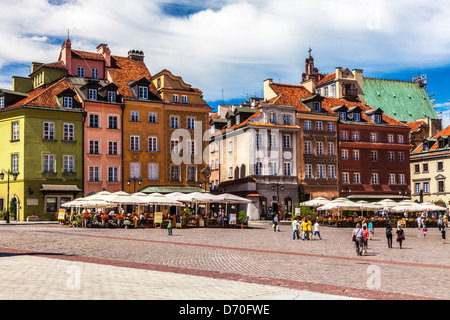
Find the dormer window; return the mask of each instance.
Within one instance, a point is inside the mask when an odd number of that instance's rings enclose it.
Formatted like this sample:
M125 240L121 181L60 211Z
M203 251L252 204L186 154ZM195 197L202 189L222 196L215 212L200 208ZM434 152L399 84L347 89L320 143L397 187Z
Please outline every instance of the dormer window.
M321 102L317 101L314 101L313 104L313 111L320 112L321 110Z
M97 100L97 93L98 93L97 89L89 89L88 92L88 99L91 100Z
M444 148L444 140L439 140L438 143L438 148Z
M347 115L346 112L339 112L339 114L340 120L345 121L347 119Z
M284 115L283 117L283 121L285 125L290 125L291 123L291 116L289 115Z
M374 122L377 123L382 123L382 115L380 114L375 114L374 118Z
M275 112L271 112L270 115L269 121L274 124L277 123L277 114Z
M114 91L108 91L107 98L108 101L111 102L116 102L117 98L116 92Z
M77 72L77 76L80 78L84 78L85 76L85 69L82 67L78 67Z
M354 113L353 117L353 121L357 121L360 122L361 120L361 114L359 113Z
M64 97L63 100L63 104L64 108L68 108L72 109L73 107L73 98L71 97Z
M0 97L0 109L3 109L5 106L5 101L4 97Z
M92 71L92 78L94 79L98 79L99 77L99 70L95 68L93 68Z
M149 88L148 87L140 86L139 87L139 91L138 98L140 99L147 100L148 98L148 92Z
M429 150L429 146L428 142L424 142L426 143L423 143L423 151L428 151Z

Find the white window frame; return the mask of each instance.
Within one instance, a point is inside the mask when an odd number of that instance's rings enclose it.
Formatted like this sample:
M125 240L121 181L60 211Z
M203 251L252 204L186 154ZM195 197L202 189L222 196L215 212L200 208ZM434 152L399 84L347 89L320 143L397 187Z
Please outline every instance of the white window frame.
M99 69L95 68L92 68L91 77L93 79L98 79L99 77Z
M310 179L314 178L313 173L313 166L310 164L306 164L305 167L305 177L306 179Z
M148 151L151 152L158 152L158 137L156 136L149 136L148 139Z
M64 155L63 158L63 172L66 173L74 173L75 167L75 157L72 155Z
M111 102L116 102L117 100L117 95L115 91L108 91L108 101Z
M310 131L311 129L311 121L309 120L305 120L304 123L304 130L306 131Z
M111 166L113 167L108 167L108 182L119 182L119 167L117 167Z
M172 102L174 103L178 103L179 101L179 95L175 94L173 94L172 97Z
M159 164L157 163L149 163L148 166L148 180L159 180Z
M141 151L140 148L140 136L132 135L130 137L130 151Z
M349 184L350 182L349 177L349 173L347 172L343 172L342 175L342 184Z
M130 122L139 122L140 120L140 115L139 111L135 110L131 110L130 113Z
M19 171L19 154L12 154L11 157L11 169L13 173L18 173Z
M73 107L73 98L71 97L66 97L68 96L64 97L63 98L63 107L65 108L72 109Z
M143 100L148 100L149 96L149 88L145 86L139 86L138 89L138 99Z
M137 179L141 178L141 164L137 162L130 162L130 177L133 179Z
M182 103L187 104L188 102L188 96L186 95L182 95Z
M64 141L74 141L75 137L75 131L74 133L75 128L74 124L70 123L64 123L63 126L63 137Z
M179 129L179 117L177 116L171 116L171 122L170 124L172 129Z
M148 122L151 123L157 123L157 113L153 112L149 112L148 118Z
M187 129L190 130L195 130L195 120L197 119L190 117L188 118L187 119Z
M328 142L328 155L331 156L335 156L335 146L334 142Z
M336 169L335 165L328 165L328 179L336 179Z
M83 67L78 67L77 70L77 77L80 78L84 78L85 76L85 68Z
M53 154L44 154L43 157L43 172L46 173L55 173L55 155Z
M396 175L394 174L389 174L389 185L396 185Z
M361 184L361 178L360 173L353 173L353 184Z
M43 125L43 139L46 140L55 140L55 123L53 122L44 122ZM47 125L47 129L46 127Z
M306 155L312 155L312 142L310 141L305 141L304 144L304 151Z
M292 163L290 162L285 162L284 165L284 176L292 176Z
M19 126L19 122L18 121L14 121L13 123L12 121L12 140L14 141L19 140L20 136Z
M371 176L371 184L374 185L378 185L379 183L379 177L378 173L372 173Z

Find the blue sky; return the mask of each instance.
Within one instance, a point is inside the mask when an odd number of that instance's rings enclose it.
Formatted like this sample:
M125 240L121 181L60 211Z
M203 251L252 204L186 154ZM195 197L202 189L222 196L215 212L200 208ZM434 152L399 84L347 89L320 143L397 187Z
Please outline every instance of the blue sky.
M194 87L200 88L212 108L222 102L222 95L225 103L239 103L249 96L261 96L264 80L271 77L276 82L296 84L300 83L308 48L312 47L316 65L322 73L333 72L336 66L363 69L366 76L411 80L420 73L428 75L428 94L434 94L438 111L443 111L442 115L450 119L450 91L447 78L450 68L450 4L445 0L426 2L419 0L318 0L314 1L298 0L203 0L199 1L143 0L122 1L118 0L22 0L16 1L0 0L2 11L0 22L0 41L4 44L0 48L0 88L11 87L11 76L16 75L27 76L32 61L45 62L56 61L69 28L73 47L81 50L94 51L99 43L108 43L114 55L126 55L130 49L144 50L146 63L153 75L163 69L168 69Z

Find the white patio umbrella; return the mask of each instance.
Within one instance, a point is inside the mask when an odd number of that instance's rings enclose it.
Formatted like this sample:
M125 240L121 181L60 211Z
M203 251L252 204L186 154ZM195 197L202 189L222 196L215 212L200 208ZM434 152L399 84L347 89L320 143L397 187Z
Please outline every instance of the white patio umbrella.
M251 200L237 196L232 194L227 193L223 193L225 194L222 194L215 196L215 202L230 203L252 203L252 200Z
M173 199L171 199L164 195L160 194L151 194L149 195L144 196L146 197L141 197L147 204L156 205L160 205L177 206L181 206L184 204L180 202Z
M359 210L360 206L354 202L345 198L337 198L324 205L317 208L317 210L329 210L338 209L338 214L341 214L341 209L345 209L349 210L353 209L354 210Z
M420 203L419 206L423 209L421 210L428 211L447 211L447 208L441 206L435 205L431 203L427 202L423 202L425 203Z
M331 201L323 197L316 197L316 198L300 203L300 206L302 206L317 207L322 206L330 202Z
M401 212L405 213L406 212L413 212L422 211L423 209L417 204L404 204L402 205L398 205L389 209L391 210L389 211L398 213Z
M185 195L184 193L176 192L172 192L174 193L165 194L166 197L170 199L172 199L178 201L178 198Z

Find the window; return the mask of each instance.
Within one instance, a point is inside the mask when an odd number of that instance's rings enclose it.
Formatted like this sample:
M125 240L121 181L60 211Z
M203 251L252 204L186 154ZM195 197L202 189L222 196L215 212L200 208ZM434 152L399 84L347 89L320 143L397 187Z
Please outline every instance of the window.
M173 140L171 140L171 154L175 155L179 155L180 151L179 148L179 140L175 139Z
M19 155L17 154L12 154L11 157L11 168L13 173L18 173L19 171Z
M276 134L270 134L269 137L269 147L277 147L278 143L277 145L277 139L278 135Z
M100 180L100 168L97 166L90 166L89 169L89 181L92 182L99 182Z
M186 95L182 95L182 103L186 104L187 102L188 104L188 97Z
M196 145L194 140L190 140L189 142L188 140L188 155L195 155L196 153Z
M255 166L255 175L259 175L257 176L263 175L263 163L261 162L257 162Z
M287 134L283 135L283 148L288 149L292 148L291 137L291 135L285 135Z
M420 183L415 183L415 194L420 194L421 190L421 187Z
M100 154L99 149L99 141L94 140L90 140L89 143L89 154Z
M140 137L138 136L130 136L130 151L140 151Z
M151 123L157 123L157 114L155 113L149 113L148 122Z
M321 110L321 102L315 101L313 103L313 111L318 112L322 111Z
M376 151L371 151L371 160L373 161L377 161L378 159L378 152Z
M334 123L332 122L328 122L327 125L328 132L334 132Z
M306 164L305 167L305 178L309 179L312 178L313 178L313 174L312 165L310 164Z
M445 188L444 181L440 180L439 182L438 180L438 192L445 192Z
M118 155L118 142L116 141L109 141L108 144L108 155Z
M376 133L371 133L370 136L370 142L377 142L377 137Z
M347 117L347 116L346 112L339 112L339 116L340 120L345 121Z
M133 122L139 122L139 112L137 111L131 111L131 117L130 121Z
M424 163L423 166L423 172L428 172L428 163Z
M161 88L161 78L158 78L157 81L157 88Z
M64 124L64 130L63 137L64 141L74 141L74 124Z
M437 170L439 171L443 171L443 162L437 162Z
M359 141L359 132L354 132L353 131L352 136L353 141Z
M135 179L141 178L141 168L140 163L130 163L130 178Z
M397 136L398 142L399 144L403 144L404 142L404 136L403 135L399 135Z
M63 172L66 173L74 173L74 156L72 155L64 155L63 160Z
M149 96L149 87L139 86L138 91L138 99L147 100Z
M398 155L398 161L400 162L404 162L405 161L404 158L404 153L403 152L399 152Z
M157 152L158 150L158 138L156 137L149 137L148 140L148 151L151 152Z
M269 163L269 165L270 175L275 176L279 175L278 174L278 162L275 162L273 161Z
M116 102L117 100L117 96L116 92L112 91L108 91L107 100L110 102Z
M269 122L273 124L276 124L277 122L277 113L273 112L270 112L269 117Z
M333 84L331 86L331 97L336 97L336 86L337 85Z
M379 184L378 178L378 174L376 173L372 173L371 176L371 183L374 184Z
M342 183L345 184L349 184L349 173L345 172L343 173L342 174Z
M187 129L190 130L195 130L195 118L188 118L187 121Z
M324 96L327 97L328 97L329 92L329 88L328 87L324 87Z
M63 107L66 108L73 108L73 98L71 97L64 97L63 100Z
M341 139L344 141L347 141L348 139L348 132L346 131L342 131L341 135Z
M172 102L174 103L178 103L179 101L179 96L175 94L173 96Z
M291 125L291 116L289 115L283 115L283 123L286 125Z
M77 77L84 78L85 76L85 69L82 67L78 67L77 70Z
M353 150L353 160L360 160L360 151L358 150Z
M3 109L5 106L5 101L4 97L0 97L0 109Z
M116 116L108 116L108 129L118 129L118 117Z
M310 155L312 154L312 145L311 141L305 141L305 154Z
M316 121L316 130L319 131L323 131L323 123L320 121Z
M390 151L388 153L388 161L395 161L395 159L394 152Z
M388 143L394 143L394 135L390 134L389 135L388 133L387 138Z
M358 113L354 113L353 116L353 121L357 121L360 122L361 120L361 114L357 112Z
M108 167L108 182L119 182L119 176L118 171L119 173L119 168L117 167Z
M171 118L171 128L176 129L180 128L179 127L179 117L173 116Z
M19 122L13 122L12 125L12 139L13 141L18 140L19 140Z
M341 159L344 160L348 160L348 150L344 149L343 149L341 153Z
M335 179L336 177L336 170L335 165L328 165L328 178L331 179Z
M229 167L229 169L228 173L229 171L228 178L232 179L233 177L234 170L233 172L233 167Z
M334 156L335 154L335 144L332 142L328 142L328 155L330 156Z
M382 115L380 114L375 114L375 123L382 123Z
M43 139L46 140L55 140L55 123L51 122L44 122L44 130Z
M90 121L89 119L89 126L92 128L99 128L99 115L97 114L90 114L89 117Z
M389 185L395 185L396 183L396 175L394 174L389 174Z
M317 142L316 147L316 154L318 155L322 155L324 154L323 143L324 142Z
M46 173L53 173L55 172L55 168L54 164L55 160L55 156L51 154L45 154L47 155L43 155L43 172Z
M406 183L405 174L399 174L399 184L401 185L405 185Z
M305 121L304 122L304 130L311 130L311 121L307 120Z
M232 153L234 148L233 147L233 140L229 140L231 141L228 141L228 152L231 153Z
M429 182L424 182L423 185L423 192L425 193L429 193L430 191L429 186Z
M326 166L324 165L317 165L316 169L317 173L317 176L315 176L319 179L325 179L325 174Z
M291 176L292 174L292 164L289 162L285 162L284 165L284 175L287 176Z
M51 213L56 212L58 210L57 207L57 197L46 197L46 202L45 209L46 207L46 212Z
M94 79L98 79L99 77L99 70L95 68L93 68L92 71L92 78Z
M418 164L417 163L414 167L415 170L413 171L416 173L420 173L420 165Z
M263 135L260 133L256 133L255 137L256 141L256 147L258 148L263 147Z
M188 166L187 169L187 181L190 182L195 182L197 180L196 173L196 167L194 166Z
M353 176L353 183L356 184L360 184L361 182L360 177L360 173L354 173Z
M148 164L148 180L159 180L158 164Z

